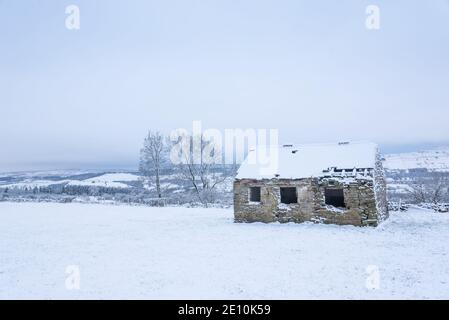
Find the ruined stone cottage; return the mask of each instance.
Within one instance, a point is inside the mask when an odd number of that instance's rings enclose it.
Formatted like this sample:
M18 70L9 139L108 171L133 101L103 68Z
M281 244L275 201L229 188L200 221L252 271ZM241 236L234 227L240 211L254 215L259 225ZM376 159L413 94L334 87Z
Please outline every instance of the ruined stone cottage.
M388 217L385 181L381 158L376 144L365 142L340 142L340 143L259 147L251 150L239 170L234 183L234 213L236 222L301 222L310 221L319 223L346 224L358 226L376 226Z

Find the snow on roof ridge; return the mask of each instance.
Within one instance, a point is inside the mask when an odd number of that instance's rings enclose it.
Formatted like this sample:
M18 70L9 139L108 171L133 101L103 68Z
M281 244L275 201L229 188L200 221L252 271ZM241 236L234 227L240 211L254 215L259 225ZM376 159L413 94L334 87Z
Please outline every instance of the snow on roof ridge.
M257 178L270 177L274 176L284 178L300 178L314 176L321 176L328 169L334 167L343 169L364 168L374 168L376 153L378 148L376 143L365 141L350 141L343 144L338 142L326 143L300 144L288 144L288 148L281 145L261 145L253 149L251 155L242 164L238 171L237 178ZM256 161L260 151L262 154L262 160ZM251 158L252 162L247 160ZM256 149L260 149L258 153Z
M255 150L257 148L276 148L274 147L283 148L287 148L308 147L314 147L337 146L344 146L351 145L370 144L374 146L375 144L377 147L377 144L373 142L369 141L359 140L355 141L349 140L341 140L343 141L329 142L307 143L286 143L280 144L258 145L252 146L248 149L251 151Z

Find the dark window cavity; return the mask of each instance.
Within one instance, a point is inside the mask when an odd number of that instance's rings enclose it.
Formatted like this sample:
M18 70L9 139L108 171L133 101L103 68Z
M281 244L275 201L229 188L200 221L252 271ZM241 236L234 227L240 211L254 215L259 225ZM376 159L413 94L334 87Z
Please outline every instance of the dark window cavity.
M287 204L296 203L297 203L297 192L295 187L281 187L280 190L281 199L281 203Z
M253 202L260 202L261 200L261 187L250 187L250 201Z
M325 189L325 204L327 205L331 205L335 207L340 207L344 208L345 206L343 189Z

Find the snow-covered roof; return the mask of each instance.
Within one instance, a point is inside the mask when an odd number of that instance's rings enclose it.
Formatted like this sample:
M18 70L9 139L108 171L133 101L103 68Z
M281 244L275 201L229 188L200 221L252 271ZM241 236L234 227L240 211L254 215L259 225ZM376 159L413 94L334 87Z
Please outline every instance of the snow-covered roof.
M289 179L315 177L319 177L335 171L339 172L343 169L347 171L355 169L373 169L375 166L377 147L376 143L366 142L340 142L338 143L308 144L298 145L270 146L259 146L253 149L249 152L247 157L238 170L237 179L257 179L272 178Z

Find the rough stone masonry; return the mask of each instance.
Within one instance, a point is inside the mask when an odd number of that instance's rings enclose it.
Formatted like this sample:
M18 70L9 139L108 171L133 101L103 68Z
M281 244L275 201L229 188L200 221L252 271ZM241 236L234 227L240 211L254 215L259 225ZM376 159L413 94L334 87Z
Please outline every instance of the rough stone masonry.
M333 168L325 168L318 176L303 178L284 178L278 173L272 178L262 177L250 178L242 178L238 175L234 182L234 213L236 222L301 222L310 221L318 223L329 223L343 225L368 226L376 226L388 217L385 182L381 160L377 150L370 168L358 168L354 167L345 169ZM289 190L290 199L284 203L281 194L283 190ZM337 204L332 202L336 200L327 194L338 194L341 198ZM253 191L256 201L251 199ZM300 160L297 165L302 165Z

